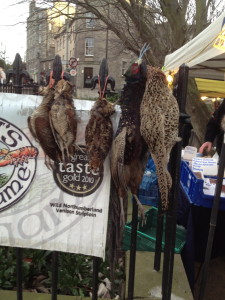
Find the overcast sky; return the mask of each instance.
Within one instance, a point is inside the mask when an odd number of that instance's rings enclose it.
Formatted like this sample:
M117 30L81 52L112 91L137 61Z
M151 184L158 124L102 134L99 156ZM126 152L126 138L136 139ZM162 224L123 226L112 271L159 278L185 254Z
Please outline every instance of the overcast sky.
M0 19L0 50L6 50L7 60L12 63L14 60L16 53L19 53L23 61L26 49L26 20L28 16L29 8L29 3L18 4L22 0L1 0L0 5L0 10L1 14Z

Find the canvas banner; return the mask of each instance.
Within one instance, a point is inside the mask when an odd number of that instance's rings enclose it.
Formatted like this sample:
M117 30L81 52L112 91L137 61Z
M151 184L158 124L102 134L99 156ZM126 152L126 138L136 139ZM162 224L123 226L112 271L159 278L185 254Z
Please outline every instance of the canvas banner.
M93 102L84 100L74 100L79 121L76 141L80 148L67 164L56 164L52 171L45 165L45 156L39 145L33 138L28 128L27 119L41 102L42 96L7 94L0 94L0 245L61 251L95 256L105 258L105 251L109 203L110 185L110 175L109 158L107 157L104 163L104 170L103 174L91 171L88 167L88 160L85 150L85 142L84 137L85 129ZM117 117L115 113L113 121L115 127Z

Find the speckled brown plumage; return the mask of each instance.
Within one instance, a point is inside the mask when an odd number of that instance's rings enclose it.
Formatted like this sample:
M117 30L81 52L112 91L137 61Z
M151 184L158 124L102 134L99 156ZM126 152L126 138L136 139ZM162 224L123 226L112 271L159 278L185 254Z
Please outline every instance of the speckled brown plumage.
M149 151L155 163L157 172L159 189L161 194L162 209L166 211L169 205L168 200L168 194L171 187L172 181L171 177L167 169L167 165L169 160L169 156L172 148L177 141L179 141L178 134L179 112L177 101L173 95L167 85L166 75L159 69L154 67L148 66L146 87L140 109L141 121L141 134L148 145Z
M103 165L104 161L110 149L112 143L113 135L113 130L112 123L110 117L115 111L114 106L105 99L103 98L95 101L90 113L90 118L88 123L86 127L85 133L86 149L89 160L89 165L92 170L97 170L98 168L101 172Z
M28 126L32 135L35 139L41 146L46 156L46 165L51 168L51 164L49 158L54 161L57 162L61 160L61 152L54 138L51 128L49 118L49 112L52 104L54 100L54 93L55 93L54 89L48 86L46 87L41 87L39 90L39 94L43 96L43 99L41 103L34 111L31 116L28 117Z
M75 152L76 146L75 141L76 143L77 123L76 112L72 97L73 87L71 83L63 79L61 79L57 84L55 88L55 92L54 101L52 105L49 113L49 117L52 130L56 142L62 153L63 161L68 161Z

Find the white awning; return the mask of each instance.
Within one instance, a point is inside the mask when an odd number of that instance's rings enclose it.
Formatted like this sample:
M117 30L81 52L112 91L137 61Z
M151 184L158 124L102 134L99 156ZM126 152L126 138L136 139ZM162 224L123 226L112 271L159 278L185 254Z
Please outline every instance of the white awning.
M225 11L219 17L204 30L193 39L183 46L171 54L170 54L165 57L164 68L164 72L173 71L177 71L182 64L186 64L189 68L189 75L192 77L204 78L218 80L224 80L225 68L225 50L221 50L213 46L216 39L220 33L225 23Z

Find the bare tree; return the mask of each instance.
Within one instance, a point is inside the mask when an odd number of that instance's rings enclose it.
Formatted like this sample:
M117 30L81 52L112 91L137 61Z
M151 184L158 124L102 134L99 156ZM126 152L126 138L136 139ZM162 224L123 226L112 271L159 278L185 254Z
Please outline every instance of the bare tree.
M124 49L128 49L137 55L144 43L148 43L150 48L145 57L148 63L154 66L162 67L165 56L179 48L190 40L209 25L224 9L225 5L223 0L126 0L69 0L67 5L76 4L76 10L75 14L66 14L72 20L85 18L85 13L90 12L94 14L95 18L101 20L103 25L100 29L111 30L122 42ZM209 116L209 113L203 103L195 100L200 98L192 81L189 91L187 105L187 111L192 117L192 122L200 141L202 141L206 122ZM39 5L51 6L56 0L38 0ZM66 13L64 8L64 12L59 10L58 14ZM25 3L28 0L20 0ZM199 123L199 119L204 121Z
M85 12L91 12L104 23L106 28L114 32L124 44L124 48L128 49L137 54L144 43L149 43L151 47L147 56L148 61L151 65L162 66L165 56L179 48L209 25L214 18L224 10L225 6L222 0L128 0L69 0L67 5L75 4L77 9L75 14L66 13L66 9L54 11L52 19L62 14L73 20L78 19L85 18ZM49 7L56 1L54 0L38 0L38 6ZM21 0L22 3L28 0Z

